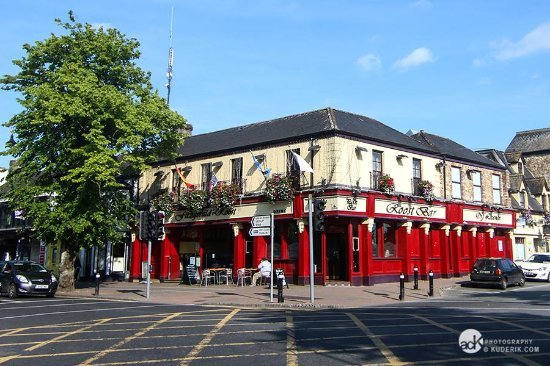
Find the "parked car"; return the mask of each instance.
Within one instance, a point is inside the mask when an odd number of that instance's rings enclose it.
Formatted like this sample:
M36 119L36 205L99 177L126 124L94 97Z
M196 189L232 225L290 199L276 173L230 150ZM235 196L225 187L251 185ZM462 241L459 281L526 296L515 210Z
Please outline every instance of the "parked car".
M543 280L550 282L550 253L534 253L526 260L517 262L518 266L523 269L526 279L530 279Z
M57 278L41 265L30 261L2 261L0 264L0 294L6 293L11 299L23 294L39 294L54 297L57 290L58 284Z
M522 269L511 260L507 258L478 258L474 264L470 277L472 285L482 284L493 285L497 285L504 290L511 284L516 284L522 287L525 283L525 277Z

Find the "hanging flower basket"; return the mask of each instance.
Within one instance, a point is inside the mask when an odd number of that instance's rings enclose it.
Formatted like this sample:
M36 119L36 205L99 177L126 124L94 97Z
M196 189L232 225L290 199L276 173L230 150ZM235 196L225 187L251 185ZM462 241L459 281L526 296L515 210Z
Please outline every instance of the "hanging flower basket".
M379 177L378 184L378 189L383 192L389 194L393 193L395 189L394 182L393 178L388 175L382 175Z
M194 218L200 216L204 214L208 204L207 197L207 192L203 190L190 190L185 193L180 195L178 203L178 207L182 212L183 216L187 218Z
M418 193L429 202L433 201L435 198L435 194L434 196L433 189L434 187L432 183L426 180L421 180L418 184Z
M155 211L165 211L166 213L170 213L174 212L176 200L175 194L171 193L164 192L154 196L151 200L151 205Z
M234 213L234 204L237 198L238 192L238 187L233 184L227 184L223 182L219 182L212 190L210 196L210 204L216 215L226 215Z
M530 227L534 226L534 220L530 209L529 209L522 211L522 215L524 219L525 223L525 225Z
M267 179L266 182L265 194L268 202L281 201L288 201L292 199L294 195L294 190L292 186L292 181L290 177L278 175L273 175L272 177Z

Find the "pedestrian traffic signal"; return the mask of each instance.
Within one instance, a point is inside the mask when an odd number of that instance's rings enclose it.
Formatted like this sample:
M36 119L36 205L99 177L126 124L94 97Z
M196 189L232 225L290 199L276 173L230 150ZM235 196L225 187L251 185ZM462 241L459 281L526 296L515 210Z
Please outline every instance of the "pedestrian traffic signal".
M324 231L325 229L325 217L324 212L326 205L326 201L322 199L315 199L313 203L314 208L313 213L313 218L314 230L317 231Z
M164 240L165 236L164 222L165 218L165 212L163 211L158 211L156 214L156 221L155 219L156 230L154 238L157 240Z

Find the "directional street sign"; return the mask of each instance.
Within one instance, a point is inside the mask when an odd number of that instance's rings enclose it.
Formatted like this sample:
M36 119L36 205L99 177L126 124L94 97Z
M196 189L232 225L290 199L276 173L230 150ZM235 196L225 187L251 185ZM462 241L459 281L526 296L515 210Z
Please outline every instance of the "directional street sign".
M258 227L256 228L251 228L249 231L249 235L252 236L270 236L271 234L271 228L269 227Z
M256 228L263 227L270 227L271 217L268 215L262 215L258 216L253 216L251 220L251 223L252 227Z

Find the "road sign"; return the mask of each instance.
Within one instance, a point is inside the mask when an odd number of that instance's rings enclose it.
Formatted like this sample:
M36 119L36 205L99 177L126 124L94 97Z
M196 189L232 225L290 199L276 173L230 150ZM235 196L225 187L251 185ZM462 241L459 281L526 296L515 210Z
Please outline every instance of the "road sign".
M270 227L270 225L271 217L268 215L263 215L259 216L253 216L251 220L252 227L256 228L263 227Z
M271 234L271 228L269 227L258 227L256 228L251 228L249 231L249 235L252 236L270 236Z

